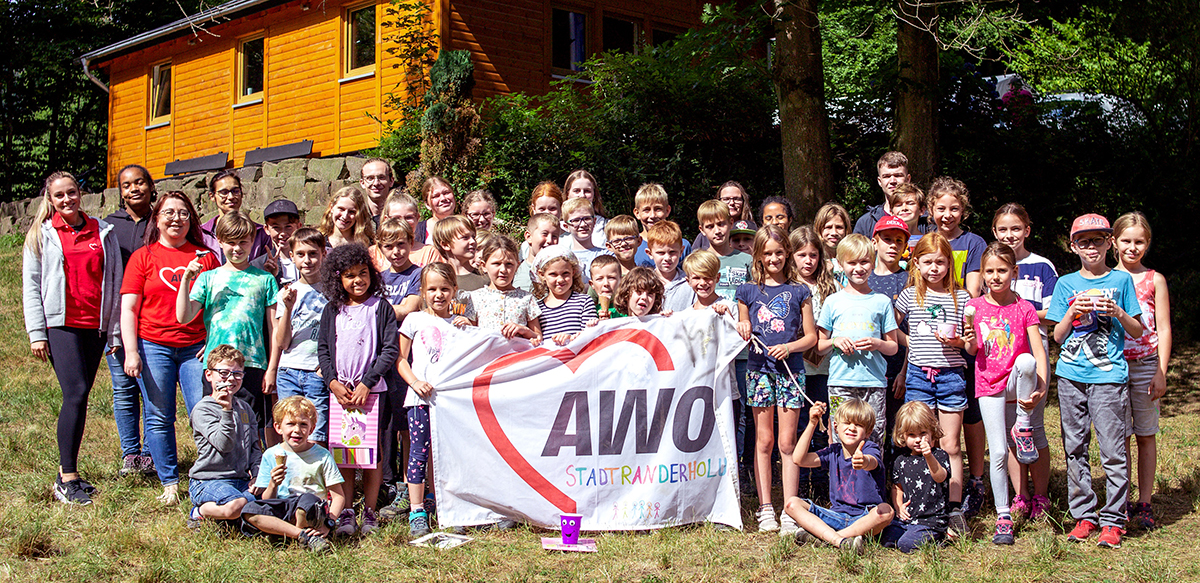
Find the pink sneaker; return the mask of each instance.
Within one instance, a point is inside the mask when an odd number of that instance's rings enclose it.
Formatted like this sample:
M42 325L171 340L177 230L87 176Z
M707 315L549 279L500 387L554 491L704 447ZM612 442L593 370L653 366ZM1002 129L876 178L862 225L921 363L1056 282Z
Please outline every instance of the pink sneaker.
M1039 518L1046 514L1051 509L1051 502L1046 496L1034 495L1030 504L1030 509L1028 517L1031 521Z
M1014 519L1019 518L1030 518L1032 510L1030 499L1023 496L1018 495L1013 498L1010 507L1010 511Z

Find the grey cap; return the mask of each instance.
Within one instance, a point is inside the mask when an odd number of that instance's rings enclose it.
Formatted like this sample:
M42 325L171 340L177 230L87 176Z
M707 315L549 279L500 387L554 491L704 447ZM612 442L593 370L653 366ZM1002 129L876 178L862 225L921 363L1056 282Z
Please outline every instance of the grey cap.
M285 199L278 199L268 204L264 211L264 218L268 218L275 215L282 214L290 214L300 218L300 213L297 206L289 200Z

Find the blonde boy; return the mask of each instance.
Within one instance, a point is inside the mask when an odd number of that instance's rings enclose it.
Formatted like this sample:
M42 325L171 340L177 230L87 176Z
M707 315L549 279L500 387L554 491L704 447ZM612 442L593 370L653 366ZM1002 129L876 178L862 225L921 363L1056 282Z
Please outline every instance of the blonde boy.
M749 254L735 249L732 243L732 223L729 208L725 203L717 200L710 200L701 204L697 211L697 217L701 231L710 242L710 250L716 254L720 263L719 274L716 286L718 294L723 298L733 301L738 286L748 281L752 258Z
M677 224L671 221L659 221L647 230L646 240L655 273L664 286L664 295L663 310L674 312L685 310L691 307L696 295L687 284L687 278L679 268L680 259L683 250L681 230Z
M302 396L292 396L279 401L273 409L274 428L283 438L283 442L270 448L263 455L254 489L261 499L248 503L241 509L247 535L266 534L298 539L312 551L321 552L330 548L325 538L334 525L331 516L339 516L346 503L342 487L343 479L331 452L308 439L317 420L317 412L312 402Z
M816 505L810 500L793 497L786 501L785 510L803 529L797 535L796 544L808 543L815 537L849 552L862 555L864 551L864 535L878 535L891 521L895 512L884 500L885 475L878 443L869 440L870 428L876 425L875 412L871 406L857 398L844 402L834 415L834 431L839 441L815 453L809 451L813 435L825 412L826 404L818 402L810 408L809 421L794 450L793 461L802 468L822 468L828 470L830 508L824 508Z
M569 248L576 257L580 265L583 280L586 285L590 280L590 265L597 256L611 253L603 248L595 246L593 242L593 231L596 223L596 219L591 202L586 198L578 197L569 199L563 203L562 213L566 227L571 236Z
M634 204L634 215L642 225L641 238L646 239L650 228L659 222L667 220L671 213L671 208L666 191L661 184L649 183L641 186L635 195ZM654 261L650 256L647 242L643 241L642 245L638 247L635 259L635 264L655 269ZM681 251L680 258L685 257L691 252L691 243L681 237Z
M836 348L829 361L828 385L832 412L836 414L842 402L857 399L869 403L874 411L874 424L871 436L876 443L883 443L886 414L885 393L887 364L884 355L894 355L898 349L896 320L891 298L871 291L867 280L875 265L875 249L866 237L853 233L838 243L837 258L844 269L848 280L847 286L824 301L817 324L819 330L818 351L824 353Z
M525 242L529 248L524 260L518 267L513 279L513 287L532 293L533 287L533 275L536 271L534 264L536 256L543 248L558 245L560 232L558 216L548 213L538 213L531 216L528 221L525 233Z
M638 230L637 219L629 215L619 215L606 222L605 233L607 239L606 246L618 260L622 277L637 266L636 255L642 243L642 237Z

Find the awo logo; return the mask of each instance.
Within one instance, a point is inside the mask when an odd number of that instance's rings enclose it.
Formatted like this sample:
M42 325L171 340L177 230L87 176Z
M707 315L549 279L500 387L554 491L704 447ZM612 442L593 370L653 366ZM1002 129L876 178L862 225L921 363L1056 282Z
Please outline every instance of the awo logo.
M715 429L714 390L710 387L698 386L685 389L670 388L627 390L618 406L617 391L599 391L595 402L590 402L587 391L568 391L563 393L548 437L542 449L541 458L565 455L617 455L623 453L633 432L632 444L637 453L655 453L668 444L684 454L699 451L709 443ZM556 359L573 374L592 358L605 349L620 343L630 343L643 349L652 358L654 369L660 372L674 371L675 367L668 349L654 334L645 330L628 328L602 333L576 353L566 348L551 350L543 347L503 356L493 361L473 380L472 402L486 437L507 465L537 493L563 512L577 512L577 502L563 492L538 470L515 446L499 422L489 399L493 378L506 368L541 358Z

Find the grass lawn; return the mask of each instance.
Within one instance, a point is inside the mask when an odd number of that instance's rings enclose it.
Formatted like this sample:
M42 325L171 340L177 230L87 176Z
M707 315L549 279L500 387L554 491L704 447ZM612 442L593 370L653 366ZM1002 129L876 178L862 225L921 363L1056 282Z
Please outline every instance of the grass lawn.
M0 581L315 581L525 581L529 580L710 581L864 581L911 580L944 583L951 581L1200 581L1195 534L1200 531L1200 368L1196 365L1199 345L1178 348L1163 411L1155 508L1161 528L1153 533L1132 533L1119 551L1068 543L1062 531L1073 523L1065 514L1065 475L1054 392L1046 415L1054 469L1050 493L1057 506L1050 520L1019 525L1015 547L994 547L990 541L993 516L985 513L974 522L975 538L941 549L928 549L908 556L872 544L864 557L842 557L829 548L800 548L776 535L722 532L708 526L667 529L650 533L598 534L600 552L593 555L543 553L533 529L481 534L469 545L446 551L410 547L404 523L391 525L367 539L336 545L333 555L313 556L296 546L274 547L263 540L226 536L211 526L195 534L183 526L188 503L165 508L154 500L161 490L154 479L118 477L119 453L106 368L103 364L90 400L88 423L81 453L80 473L101 490L90 507L69 507L54 500L50 488L57 463L55 422L61 396L51 368L32 357L24 331L20 291L20 250L10 244L0 248L0 361L9 372L0 377ZM177 420L181 472L184 476L197 455L182 411ZM1091 459L1102 497L1104 490L1095 446ZM747 524L754 522L749 505L743 511Z

